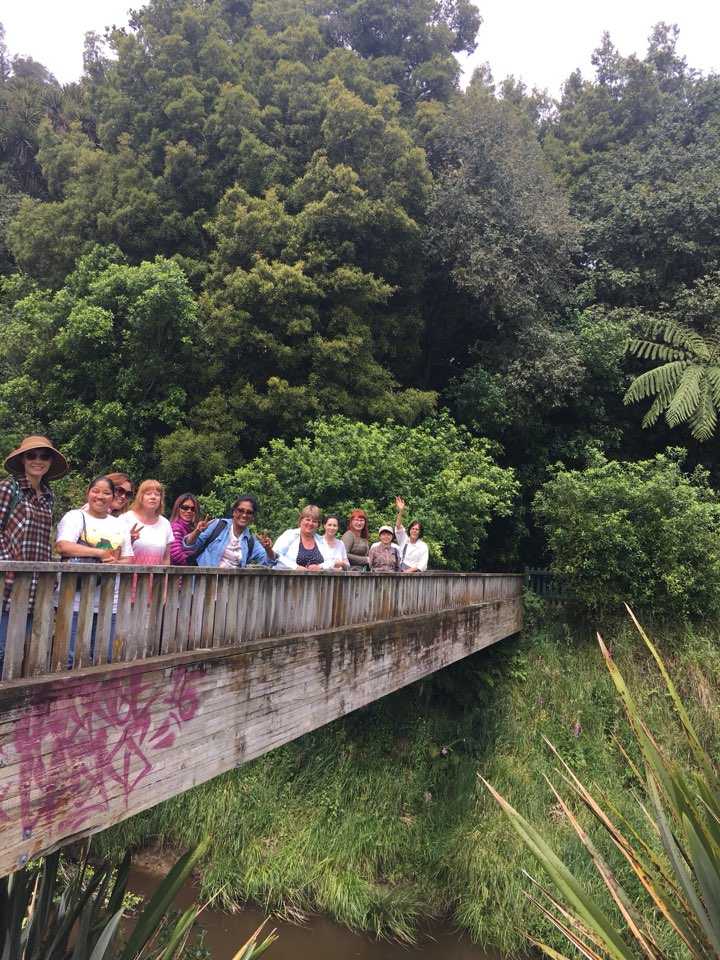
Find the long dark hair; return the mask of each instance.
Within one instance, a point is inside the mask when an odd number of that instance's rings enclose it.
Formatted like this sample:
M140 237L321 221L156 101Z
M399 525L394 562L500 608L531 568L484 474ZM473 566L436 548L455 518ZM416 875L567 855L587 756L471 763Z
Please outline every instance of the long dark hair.
M194 506L196 523L200 516L200 506L197 497L190 492L179 495L174 502L170 517L170 523L179 518L179 508L181 504L187 500L191 500Z

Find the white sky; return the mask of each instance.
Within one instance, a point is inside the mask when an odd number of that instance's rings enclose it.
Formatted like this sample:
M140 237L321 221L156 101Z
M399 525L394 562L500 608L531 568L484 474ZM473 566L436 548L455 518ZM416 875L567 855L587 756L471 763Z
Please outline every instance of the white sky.
M558 95L562 83L576 67L588 78L593 75L589 57L600 42L604 30L608 30L616 47L624 56L634 52L642 58L647 50L647 38L656 22L677 23L680 28L678 52L686 57L689 65L706 73L720 70L720 4L711 0L606 0L582 3L574 0L477 0L483 19L477 51L467 69L470 74L475 65L488 60L496 82L511 74L531 87L547 88L552 95ZM84 33L90 29L101 33L108 24L126 25L128 10L143 5L134 0L0 0L0 21L5 27L7 48L11 54L29 55L44 64L62 83L77 79L81 74Z

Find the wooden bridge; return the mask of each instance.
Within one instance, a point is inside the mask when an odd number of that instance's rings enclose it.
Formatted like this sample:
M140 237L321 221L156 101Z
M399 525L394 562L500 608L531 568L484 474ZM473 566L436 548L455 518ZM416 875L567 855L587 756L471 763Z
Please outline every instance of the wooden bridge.
M97 832L392 692L518 631L522 625L522 575L439 572L409 575L276 572L258 568L190 573L184 568L113 566L90 565L0 563L0 584L13 572L6 653L0 687L0 877L76 837ZM67 669L75 590L80 590L74 669ZM33 577L38 585L33 623L27 625L27 603ZM116 575L119 588L111 661L110 638ZM90 641L96 619L93 659Z

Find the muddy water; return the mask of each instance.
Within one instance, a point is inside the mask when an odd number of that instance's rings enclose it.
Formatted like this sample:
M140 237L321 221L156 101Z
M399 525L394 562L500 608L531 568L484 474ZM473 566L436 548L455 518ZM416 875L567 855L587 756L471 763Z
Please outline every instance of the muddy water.
M266 929L275 928L279 938L264 956L271 960L501 960L500 955L490 954L473 944L469 938L455 934L442 925L432 924L428 931L428 938L421 943L410 947L384 942L376 942L363 935L354 933L324 917L312 917L304 925L298 925L272 921ZM259 909L250 906L235 914L206 910L201 915L197 923L206 931L205 944L214 960L231 960L239 948L261 923L265 917ZM134 866L131 871L129 887L133 892L148 897L154 893L158 883L158 871L142 866ZM187 909L195 900L197 895L189 883L174 902L177 909Z

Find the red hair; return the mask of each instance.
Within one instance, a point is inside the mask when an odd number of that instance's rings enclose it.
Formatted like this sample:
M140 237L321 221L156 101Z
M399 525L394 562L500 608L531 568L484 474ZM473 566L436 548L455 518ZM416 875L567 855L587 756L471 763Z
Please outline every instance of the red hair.
M364 539L369 540L369 528L365 511L358 509L351 511L348 521L348 529L352 530L351 524L353 519L358 516L362 517L364 521L364 526L360 536Z

